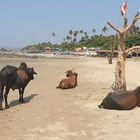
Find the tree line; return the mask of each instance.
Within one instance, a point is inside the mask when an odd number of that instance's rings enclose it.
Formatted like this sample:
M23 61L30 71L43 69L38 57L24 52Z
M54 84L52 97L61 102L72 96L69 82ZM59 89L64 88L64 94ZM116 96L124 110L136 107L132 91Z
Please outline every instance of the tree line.
M33 52L38 52L40 53L45 51L48 47L52 50L58 49L58 48L62 50L73 50L77 48L84 48L82 47L91 48L97 48L103 50L109 50L113 48L113 49L117 49L118 45L118 41L117 40L116 35L106 35L108 31L108 29L105 25L102 29L102 34L96 34L96 28L92 29L92 35L89 35L86 31L82 30L73 30L71 29L63 39L63 40L60 44L48 42L39 43L26 46L21 50L30 50ZM126 36L125 42L126 48L129 48L136 45L140 45L140 28L137 26L130 30L129 32ZM53 39L56 40L57 36L55 32L53 32L52 35Z

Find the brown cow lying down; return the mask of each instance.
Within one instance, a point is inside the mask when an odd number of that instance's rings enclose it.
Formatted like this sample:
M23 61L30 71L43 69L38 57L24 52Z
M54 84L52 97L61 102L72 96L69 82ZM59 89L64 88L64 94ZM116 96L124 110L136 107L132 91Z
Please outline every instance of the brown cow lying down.
M60 81L59 86L56 88L66 89L75 88L77 85L77 79L78 73L73 72L72 74L71 72L69 76L68 72L66 76L68 77Z
M134 90L130 91L117 91L111 92L104 98L102 102L98 107L101 108L109 109L124 110L128 110L132 109L137 106L139 106L140 100L140 87L138 87Z

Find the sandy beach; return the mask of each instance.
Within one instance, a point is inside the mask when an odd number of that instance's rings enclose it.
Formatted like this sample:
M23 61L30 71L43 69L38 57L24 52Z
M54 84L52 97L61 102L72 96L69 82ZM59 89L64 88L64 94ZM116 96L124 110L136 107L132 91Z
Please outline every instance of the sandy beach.
M18 101L18 91L16 90L14 91L10 90L8 100L10 107L9 109L0 112L0 140L139 140L140 138L139 127L140 129L140 108L137 107L132 110L128 111L117 111L113 110L99 109L98 106L102 100L111 90L111 86L115 78L114 73L116 61L114 60L112 65L107 64L106 58L73 58L61 58L57 59L55 58L38 59L16 58L0 58L0 69L8 64L18 66L22 61L26 62L29 67L34 67L35 71L39 74L35 76L35 79L28 84L25 90L25 103L21 105ZM140 61L127 60L126 71L127 89L130 90L140 85ZM68 90L61 90L56 88L59 83L59 81L65 77L65 71L73 68L75 68L75 71L78 72L78 85L76 88Z

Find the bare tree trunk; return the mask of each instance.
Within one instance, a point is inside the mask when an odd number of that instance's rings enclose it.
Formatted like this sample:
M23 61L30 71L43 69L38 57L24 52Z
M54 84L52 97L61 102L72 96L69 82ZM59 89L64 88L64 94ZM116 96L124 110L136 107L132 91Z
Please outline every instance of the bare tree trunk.
M138 51L137 49L136 54L135 61L139 60L138 59Z
M121 90L125 91L126 89L126 80L125 73L126 59L126 55L131 51L134 49L138 48L137 47L133 47L127 50L125 50L125 34L133 28L138 19L140 19L140 14L138 13L137 13L134 18L131 24L129 25L131 26L127 26L127 19L125 15L124 18L124 28L122 29L118 29L113 26L109 21L108 24L111 28L117 32L118 38L118 44L119 42L118 51L118 58L115 70L115 81L113 85L111 86L116 90Z
M118 48L118 58L115 70L115 78L114 87L112 88L119 90L126 90L126 82L125 71L126 61L125 46L125 41L124 43L125 38L125 34L118 34L119 45Z
M112 54L108 54L107 58L108 62L108 64L112 64Z
M111 54L109 54L108 58L107 56L108 60L108 64L112 64L113 63L112 60L114 56L114 50L116 42L116 39L117 35L115 35L115 38L114 43L112 47L112 49L110 46Z
M125 59L125 54L123 53L119 53L118 59L115 70L115 80L114 87L112 87L116 90L126 90L126 84L125 69L126 62Z

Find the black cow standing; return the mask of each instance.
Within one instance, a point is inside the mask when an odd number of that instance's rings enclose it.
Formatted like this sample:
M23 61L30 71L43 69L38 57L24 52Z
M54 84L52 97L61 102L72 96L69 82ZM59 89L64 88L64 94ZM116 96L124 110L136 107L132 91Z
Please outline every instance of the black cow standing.
M3 98L3 92L4 92L5 106L5 108L9 108L9 106L7 102L7 97L10 89L14 89L12 90L18 89L19 91L19 102L23 103L24 101L23 96L25 88L29 82L29 81L34 79L34 74L37 74L34 70L33 68L28 68L26 64L27 63L22 62L18 68L13 66L8 65L1 69L0 72L0 110L3 110L2 104ZM4 91L5 90L5 93Z

